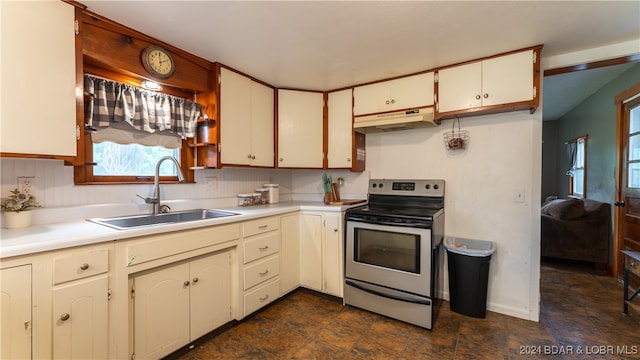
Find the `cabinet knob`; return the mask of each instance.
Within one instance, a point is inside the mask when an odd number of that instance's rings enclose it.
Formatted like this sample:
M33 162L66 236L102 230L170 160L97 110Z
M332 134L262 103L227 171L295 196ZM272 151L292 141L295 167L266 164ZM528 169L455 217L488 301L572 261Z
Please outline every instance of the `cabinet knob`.
M333 229L334 232L338 232L339 230L336 228Z
M391 104L395 104L395 100L393 98L391 101Z
M486 92L483 96L485 99L489 97L489 96Z
M262 276L266 276L269 272L268 268L267 270L266 270L263 272L259 272L259 275Z
M269 296L267 293L264 297L260 297L259 300L262 302L266 301L269 297Z
M256 157L253 155L251 157L252 160L255 160Z
M476 95L475 99L476 97L476 100L480 100L481 98L481 96L480 95Z
M64 313L60 316L60 320L65 321L66 321L70 318L70 314L66 313Z
M192 280L192 283L195 284L200 280L196 277L195 276Z
M385 104L389 105L390 103L390 102L388 99L385 103Z
M269 248L268 244L267 246L261 247L259 247L259 251L267 251Z
M347 162L351 162L351 158L347 158Z
M250 155L249 153L247 156L248 159L251 159L252 157L251 153Z
M187 279L187 281L184 281L183 285L186 287L187 285L188 287L190 283Z
M89 268L89 264L88 263L84 263L80 265L80 269L83 270L87 270Z
M279 161L282 162L283 160L283 158L279 158Z

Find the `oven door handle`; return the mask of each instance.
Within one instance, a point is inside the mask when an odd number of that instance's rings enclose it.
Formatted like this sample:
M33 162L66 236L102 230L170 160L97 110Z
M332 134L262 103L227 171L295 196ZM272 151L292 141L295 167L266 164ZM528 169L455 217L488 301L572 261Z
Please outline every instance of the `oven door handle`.
M388 294L365 287L359 284L353 282L349 280L346 280L346 284L347 284L365 292L366 292L383 297L394 300L425 305L431 305L431 302L428 300L415 299L411 298L394 295Z

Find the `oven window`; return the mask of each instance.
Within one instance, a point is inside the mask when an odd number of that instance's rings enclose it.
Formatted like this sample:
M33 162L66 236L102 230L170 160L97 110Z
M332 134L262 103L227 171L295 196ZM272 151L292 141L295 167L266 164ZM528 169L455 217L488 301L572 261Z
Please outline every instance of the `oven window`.
M354 239L354 261L357 262L419 274L420 272L420 235L358 228L355 228Z

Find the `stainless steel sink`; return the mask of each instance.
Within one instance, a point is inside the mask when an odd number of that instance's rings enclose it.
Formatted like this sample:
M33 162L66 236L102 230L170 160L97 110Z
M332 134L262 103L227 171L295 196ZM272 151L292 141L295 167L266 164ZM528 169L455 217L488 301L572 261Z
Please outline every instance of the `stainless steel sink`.
M174 224L178 223L218 218L230 216L240 215L236 213L218 210L204 209L193 209L195 210L179 211L154 215L150 214L125 216L121 217L103 218L98 218L88 219L89 221L120 230L161 225Z

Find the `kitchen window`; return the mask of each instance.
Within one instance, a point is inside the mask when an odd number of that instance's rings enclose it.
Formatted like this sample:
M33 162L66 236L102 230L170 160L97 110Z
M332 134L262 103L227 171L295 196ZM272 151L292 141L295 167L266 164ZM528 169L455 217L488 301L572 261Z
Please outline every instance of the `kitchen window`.
M575 197L586 198L586 157L587 135L584 135L569 141L567 144L569 152L570 164L570 168L567 174L569 177L569 195Z
M182 173L187 174L187 181L193 181L193 175L188 169L186 142L195 135L196 122L200 114L200 105L185 98L167 94L149 91L123 83L91 75L85 75L85 124L84 151L85 165L75 171L75 182L81 184L120 183L145 183L154 181L156 163L164 156L173 156L180 162ZM160 168L161 181L177 181L177 170L169 164Z

